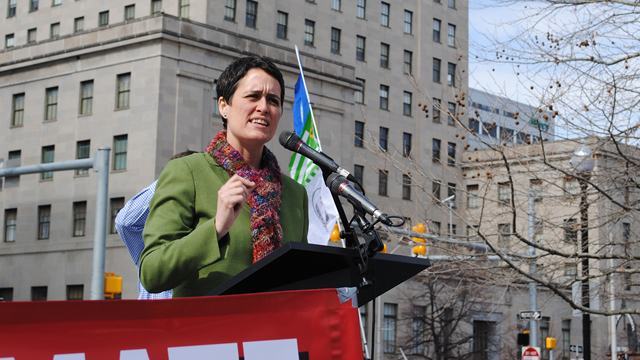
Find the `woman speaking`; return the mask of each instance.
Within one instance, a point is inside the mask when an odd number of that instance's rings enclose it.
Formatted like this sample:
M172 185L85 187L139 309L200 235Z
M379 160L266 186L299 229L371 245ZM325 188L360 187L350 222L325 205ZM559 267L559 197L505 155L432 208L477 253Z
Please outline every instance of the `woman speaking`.
M143 234L145 246L140 258L140 281L149 292L158 292L173 289L173 297L198 296L204 295L288 241L306 242L308 226L308 201L305 189L291 178L282 174L274 155L265 145L275 134L282 113L285 87L282 74L272 62L260 57L246 57L231 63L218 78L218 105L226 129L218 133L208 145L205 152L170 161L160 176Z

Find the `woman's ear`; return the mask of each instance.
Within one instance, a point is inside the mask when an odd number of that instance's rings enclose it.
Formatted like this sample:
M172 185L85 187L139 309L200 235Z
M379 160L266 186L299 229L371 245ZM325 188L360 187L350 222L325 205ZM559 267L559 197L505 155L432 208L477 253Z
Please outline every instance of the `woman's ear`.
M220 114L225 118L227 118L229 104L225 101L223 97L219 97L218 102L218 106Z

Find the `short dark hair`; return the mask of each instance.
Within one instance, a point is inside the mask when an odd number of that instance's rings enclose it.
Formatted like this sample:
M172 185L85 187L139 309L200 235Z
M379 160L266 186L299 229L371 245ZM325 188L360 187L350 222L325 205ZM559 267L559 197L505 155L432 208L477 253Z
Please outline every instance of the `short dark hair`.
M280 101L282 108L284 103L285 88L283 76L279 69L275 65L275 64L266 58L258 56L249 56L234 61L223 71L217 81L217 92L218 98L222 97L226 103L231 104L231 100L237 88L239 81L246 75L249 70L256 68L261 69L277 80L281 88ZM223 123L226 130L227 125L227 119L223 117Z
M187 156L193 154L197 153L199 152L195 151L187 149L187 150L180 153L178 153L171 157L170 160L172 160Z

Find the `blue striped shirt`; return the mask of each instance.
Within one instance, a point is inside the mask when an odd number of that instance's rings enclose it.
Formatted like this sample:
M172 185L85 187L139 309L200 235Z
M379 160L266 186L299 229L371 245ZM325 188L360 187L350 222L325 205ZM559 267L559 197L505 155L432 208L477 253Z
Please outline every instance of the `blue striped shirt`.
M118 213L115 222L116 229L127 248L131 256L136 267L139 267L139 258L144 247L144 243L142 234L149 212L149 204L155 192L157 180L128 201L124 207ZM168 299L172 298L172 290L157 293L149 293L141 284L138 279L139 299Z

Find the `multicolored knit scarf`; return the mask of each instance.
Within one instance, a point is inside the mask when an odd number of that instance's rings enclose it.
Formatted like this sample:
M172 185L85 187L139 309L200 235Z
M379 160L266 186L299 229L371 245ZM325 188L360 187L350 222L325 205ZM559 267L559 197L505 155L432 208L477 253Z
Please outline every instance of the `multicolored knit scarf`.
M222 129L212 140L205 150L232 176L237 173L240 177L253 181L256 185L248 200L251 211L251 231L253 251L253 262L255 263L281 246L283 235L279 220L279 212L281 204L281 196L282 178L280 169L274 154L264 146L262 158L262 168L258 171L254 171L245 161L241 154L227 142L227 131Z

